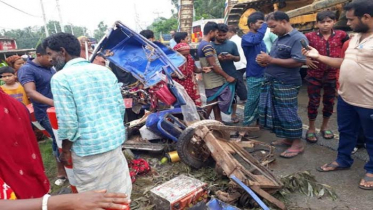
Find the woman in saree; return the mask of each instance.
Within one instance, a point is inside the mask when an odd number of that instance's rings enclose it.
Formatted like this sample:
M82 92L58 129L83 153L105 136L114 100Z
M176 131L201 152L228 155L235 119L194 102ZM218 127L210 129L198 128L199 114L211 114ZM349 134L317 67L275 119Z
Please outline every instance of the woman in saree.
M196 82L194 74L197 73L201 73L202 71L196 67L195 62L191 55L190 54L190 46L186 43L180 43L176 45L175 45L173 49L183 55L186 59L186 63L180 67L179 68L185 77L182 79L176 78L178 77L173 78L173 79L184 87L187 93L194 102L196 106L200 106L203 104L202 103L198 88L198 84ZM210 69L205 69L203 71L207 71Z
M32 129L29 113L25 106L20 102L4 93L2 89L0 89L0 150L0 176L3 180L14 191L16 198L25 199L42 197L43 195L47 194L50 188L49 181L44 172L44 168L38 144Z

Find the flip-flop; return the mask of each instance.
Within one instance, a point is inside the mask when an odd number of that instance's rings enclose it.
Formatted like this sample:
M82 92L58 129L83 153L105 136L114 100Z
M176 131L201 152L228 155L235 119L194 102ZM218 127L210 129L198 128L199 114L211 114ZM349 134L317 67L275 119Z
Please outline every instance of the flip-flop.
M67 178L65 177L57 177L56 181L53 183L58 186L62 186L67 180Z
M278 141L274 141L269 144L272 146L290 146L293 144L288 142L287 142L283 140L276 140Z
M304 151L304 147L302 147L298 149L288 149L284 151L284 152L280 154L280 157L285 158L292 158L299 155L300 153L301 155ZM283 154L287 154L291 153L295 155L293 155L287 156Z
M312 132L308 133L307 131L306 136L306 141L310 143L315 143L319 140L318 139L316 135L316 133L310 133ZM311 140L311 138L313 138L316 140Z
M330 170L324 170L322 167L324 166L320 166L316 168L317 171L322 172L330 172L342 170L346 170L350 168L351 167L340 167L339 165L335 164L332 162L328 164L327 163L326 168L328 168L332 167L334 169Z
M231 120L232 123L236 124L240 122L240 120L238 116L234 116L236 117L232 117Z
M324 139L333 139L334 137L334 133L330 130L321 130L320 132L322 135ZM326 137L326 135L329 135L329 137Z
M370 177L366 175L363 177L363 180L366 182L373 182L373 177ZM373 185L369 187L365 187L364 185L360 185L359 183L359 188L366 190L373 190Z

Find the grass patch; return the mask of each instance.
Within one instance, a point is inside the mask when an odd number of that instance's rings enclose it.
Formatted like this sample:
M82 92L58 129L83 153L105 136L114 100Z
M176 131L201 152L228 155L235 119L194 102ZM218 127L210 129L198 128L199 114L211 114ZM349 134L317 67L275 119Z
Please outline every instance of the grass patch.
M51 193L54 194L59 194L62 188L66 188L68 186L68 182L67 181L64 185L60 186L55 185L54 183L56 179L57 171L57 167L55 157L53 156L52 145L52 141L49 139L44 140L46 141L40 142L39 141L39 146L42 157L45 170L45 172L50 182L51 188Z

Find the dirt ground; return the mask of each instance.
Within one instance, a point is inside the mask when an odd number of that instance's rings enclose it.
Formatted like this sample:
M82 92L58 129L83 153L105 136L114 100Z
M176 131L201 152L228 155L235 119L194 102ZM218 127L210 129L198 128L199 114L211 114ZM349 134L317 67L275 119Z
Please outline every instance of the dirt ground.
M290 174L305 171L309 171L316 179L318 183L332 186L338 197L335 201L327 195L320 199L315 196L311 197L299 192L295 192L279 198L284 201L288 209L305 209L309 210L313 209L364 210L371 210L373 205L373 192L359 189L358 184L364 173L363 166L368 157L365 149L360 150L354 155L355 161L353 167L349 170L337 172L321 173L316 171L316 167L334 160L336 156L336 151L338 144L338 133L336 119L336 115L333 115L330 121L330 128L336 135L336 139L330 140L326 140L320 137L318 144L311 144L304 142L306 149L304 154L292 159L284 159L277 156L284 149L280 148L276 148L276 161L269 166L274 175L280 178ZM134 151L136 157L145 158L150 164L153 170L148 175L138 176L136 181L133 186L131 209L154 209L154 205L149 200L149 192L152 188L161 184L181 174L186 174L208 183L212 195L218 190L226 190L228 185L229 180L225 177L216 174L212 167L208 167L198 170L193 170L181 162L160 164L160 161L164 154L160 153L138 152ZM307 104L308 100L305 84L301 90L299 96L299 112L304 124L304 133L308 127L307 122ZM41 148L45 163L48 176L52 182L55 169L47 154L43 153L49 153L47 148L49 144L43 143ZM269 131L260 131L258 140L269 143L277 138ZM70 192L66 184L63 188L53 187L53 194ZM238 114L241 118L243 114L243 105L238 105ZM229 121L230 116L224 116L222 120ZM320 125L321 117L316 120L316 125Z

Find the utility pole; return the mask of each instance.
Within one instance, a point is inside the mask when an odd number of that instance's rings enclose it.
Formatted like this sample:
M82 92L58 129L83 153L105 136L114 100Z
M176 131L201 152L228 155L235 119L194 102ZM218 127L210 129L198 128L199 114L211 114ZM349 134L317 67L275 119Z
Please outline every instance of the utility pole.
M42 0L40 0L40 1L42 12L44 24L44 26L46 37L50 36L49 35L49 32L48 31L46 18L44 9L43 2Z
M139 20L139 16L137 10L136 4L134 3L135 18L133 19L135 19L136 27L136 32L138 32L142 29L141 28Z
M56 22L54 20L53 24L54 22L55 33L59 33L58 32L56 25Z
M59 15L60 23L61 31L64 32L65 32L64 27L64 25L62 19L61 10L60 9L59 0L56 0L56 5Z
M74 35L73 26L70 22L71 31L72 35Z
M160 14L163 14L163 12L157 11L153 11L153 14L157 15L157 18L160 18Z

